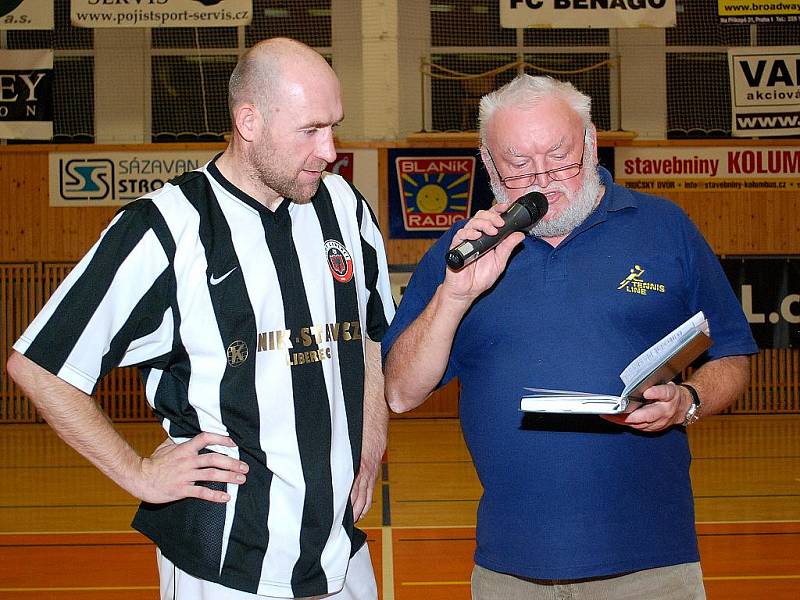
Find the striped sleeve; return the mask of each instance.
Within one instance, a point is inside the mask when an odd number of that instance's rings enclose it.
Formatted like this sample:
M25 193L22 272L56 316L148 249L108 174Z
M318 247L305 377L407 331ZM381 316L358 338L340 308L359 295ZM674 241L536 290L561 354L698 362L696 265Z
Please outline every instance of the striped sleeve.
M392 297L387 260L383 238L376 218L366 200L356 188L350 185L358 203L357 212L364 265L365 284L369 295L367 302L367 317L366 330L370 339L374 341L381 341L394 315L395 305Z
M171 238L155 206L147 199L130 205L116 216L98 241L69 274L14 346L16 350L60 378L88 394L93 392L97 382L116 365L157 364L156 358L166 356L172 347L173 319L169 290L174 286L170 264L174 248L170 249Z

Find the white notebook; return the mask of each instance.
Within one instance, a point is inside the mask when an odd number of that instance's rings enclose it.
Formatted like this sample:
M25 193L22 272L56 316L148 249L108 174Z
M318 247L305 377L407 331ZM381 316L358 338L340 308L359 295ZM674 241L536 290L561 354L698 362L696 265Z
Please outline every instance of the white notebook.
M670 381L712 345L707 320L700 311L634 359L619 376L625 384L622 394L618 396L575 391L537 388L526 388L520 406L521 410L528 412L602 414L618 414L634 410L646 401L642 395L645 390L654 385Z

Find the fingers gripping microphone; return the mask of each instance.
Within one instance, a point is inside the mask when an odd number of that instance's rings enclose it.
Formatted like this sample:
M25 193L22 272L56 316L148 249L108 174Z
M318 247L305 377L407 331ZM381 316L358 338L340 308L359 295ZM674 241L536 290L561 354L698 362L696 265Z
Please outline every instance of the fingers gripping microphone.
M537 222L546 214L549 205L545 196L539 192L529 192L518 199L506 212L501 215L505 224L498 229L498 233L494 235L483 235L477 239L464 241L449 251L446 258L447 264L452 270L459 270L493 248L509 235L514 232L529 228Z

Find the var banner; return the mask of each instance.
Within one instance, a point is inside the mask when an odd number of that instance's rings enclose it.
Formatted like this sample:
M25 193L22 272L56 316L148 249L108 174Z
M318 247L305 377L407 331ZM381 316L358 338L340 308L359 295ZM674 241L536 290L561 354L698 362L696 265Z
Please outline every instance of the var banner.
M774 136L800 136L800 49L796 46L774 46L758 48L728 48L729 77L731 90L732 132L733 137Z
M0 50L0 138L8 139L49 140L53 135L53 50Z
M0 0L0 30L52 30L54 26L54 3L40 0Z
M230 27L251 24L253 0L167 0L132 2L125 1L71 0L71 21L74 26L89 28L135 27L140 28L183 27Z
M735 292L739 298L758 346L762 348L793 348L800 347L800 257L739 257L729 256L719 260Z
M676 0L500 0L500 18L501 26L507 28L624 28L653 27L662 28L676 26Z
M615 149L615 175L617 182L636 190L659 194L671 191L724 192L734 191L765 190L797 194L800 190L800 146L776 146L770 147L654 147L620 146Z

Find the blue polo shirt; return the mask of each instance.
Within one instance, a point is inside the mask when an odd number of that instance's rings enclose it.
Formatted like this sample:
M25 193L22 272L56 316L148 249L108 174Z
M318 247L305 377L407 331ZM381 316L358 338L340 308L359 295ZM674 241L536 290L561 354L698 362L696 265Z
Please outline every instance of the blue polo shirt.
M476 563L491 570L532 578L571 579L602 576L699 560L689 469L691 459L685 430L679 426L657 433L641 433L591 415L525 414L518 409L524 386L619 394L624 387L619 375L631 360L699 310L707 315L714 344L705 359L757 353L749 326L713 251L680 208L664 199L635 192L614 184L608 171L599 169L606 192L597 209L556 248L537 238L527 237L494 287L473 304L458 328L442 385L457 376L461 384L459 411L463 433L484 490L478 510ZM445 276L445 254L461 222L444 235L420 261L383 343L384 357L401 332L420 314Z

